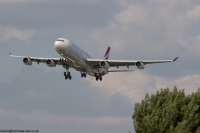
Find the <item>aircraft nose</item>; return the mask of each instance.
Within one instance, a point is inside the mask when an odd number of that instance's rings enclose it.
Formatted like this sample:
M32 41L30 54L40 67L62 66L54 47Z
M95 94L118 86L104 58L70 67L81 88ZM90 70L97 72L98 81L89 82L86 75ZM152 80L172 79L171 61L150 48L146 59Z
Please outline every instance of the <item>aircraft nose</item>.
M65 50L70 50L67 48L71 46L71 41L70 41L66 39L61 39L63 38L59 39L56 41L55 40L54 46L56 50L58 53L63 53L67 51Z
M63 47L63 43L58 41L57 40L54 44L55 49L58 51L60 51Z

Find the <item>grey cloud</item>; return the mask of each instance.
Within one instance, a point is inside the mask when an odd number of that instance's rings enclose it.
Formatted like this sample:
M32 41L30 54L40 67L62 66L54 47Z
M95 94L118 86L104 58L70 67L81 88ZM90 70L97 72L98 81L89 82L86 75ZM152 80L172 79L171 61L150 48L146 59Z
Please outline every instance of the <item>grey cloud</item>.
M127 103L125 99L119 95L111 97L111 99L108 98L104 92L88 85L88 81L81 78L79 73L72 70L73 80L71 81L65 81L63 75L63 71L52 68L48 70L38 67L30 67L24 66L19 74L10 77L8 81L0 83L0 107L5 109L14 111L19 113L24 117L27 113L27 117L30 121L35 119L30 117L31 112L39 111L46 112L45 114L51 113L56 115L61 116L67 117L66 120L70 117L77 117L77 119L83 117L87 117L93 119L102 117L109 118L110 116L114 118L121 117L130 117L130 123L133 109L133 105ZM114 131L119 132L127 128L133 127L131 123L127 126L118 125L119 130L112 129L116 127L113 125L102 125L90 127L91 124L81 125L74 123L69 118L67 126L69 131L73 132L82 130L85 132L91 132L95 130L95 128L99 130L98 132L107 131L113 132ZM0 122L10 123L9 125L16 128L22 127L33 129L37 127L38 128L37 124L32 123L25 120L14 116L18 116L15 114L9 118L5 117L6 121L2 118ZM63 131L67 128L65 124L52 124L49 128L49 125L42 124L38 127L40 127L41 132L48 132L47 129L51 129L50 133L51 132L58 131ZM19 121L18 124L13 124L16 122L11 119L15 119ZM39 117L36 112L35 117ZM52 121L52 116L48 120ZM77 125L80 129L76 129ZM3 124L5 128L8 127ZM121 107L127 107L125 108L119 108ZM101 130L102 127L105 130ZM104 119L101 121L104 122Z
M46 52L46 49L51 49L54 42L58 37L64 37L69 39L83 48L84 50L89 49L87 53L91 53L89 48L96 47L96 42L92 41L90 37L90 33L92 29L96 27L100 27L106 24L110 20L114 17L113 14L120 11L120 5L113 1L102 1L95 3L88 4L88 2L82 3L75 1L66 1L62 0L60 1L50 1L23 2L12 4L0 5L0 15L1 21L0 28L8 27L15 28L22 30L31 29L36 32L34 38L30 39L30 45L32 50L30 50L30 47L23 47L27 51L26 55L32 54L30 51L41 50L48 56L54 55L52 51ZM17 40L12 40L5 45L13 45L13 41ZM15 45L21 45L21 42L15 42Z
M198 60L199 54L199 41L197 37L199 33L198 18L188 21L187 12L192 11L195 6L200 4L198 0L191 1L183 0L178 0L160 1L156 0L148 1L134 1L130 0L124 1L99 1L94 3L89 0L83 2L79 0L75 1L62 1L37 1L14 3L0 3L0 11L1 29L6 27L19 29L23 31L30 28L36 32L35 36L29 39L30 43L23 42L18 39L13 38L5 42L1 42L0 57L0 82L0 107L13 111L17 111L21 114L29 114L38 110L53 114L60 116L91 117L91 118L104 116L123 117L131 117L134 103L143 98L146 92L151 93L156 92L156 88L168 85L172 86L179 81L182 82L184 78L178 78L185 75L188 80L191 76L186 76L199 73L199 64ZM21 60L8 57L9 50L14 54L31 56L52 57L59 57L54 48L52 43L59 37L65 37L69 39L89 53L93 58L102 58L103 55L108 45L112 47L110 59L172 59L177 56L180 56L177 62L164 64L147 65L145 70L142 73L134 67L130 67L137 70L131 74L117 74L114 78L110 75L106 76L108 84L104 81L101 84L92 79L81 79L78 72L71 70L73 74L73 80L69 82L64 80L63 75L64 69L47 69L45 65L36 66L35 64L31 67L24 67ZM78 132L127 132L133 129L132 122L130 119L130 125L112 126L94 126L90 125L84 126L78 126L75 124L52 125L51 127L42 125L40 126L41 132L49 128L51 132L61 131ZM0 121L6 126L7 123L16 127L23 127L32 128L37 127L37 124L21 121L17 123L13 117L9 119L5 118ZM137 7L138 14L133 14L133 8L128 6ZM158 79L163 80L160 84L156 86ZM195 86L198 85L198 78L195 78ZM111 94L110 89L117 93ZM139 20L136 16L142 14ZM128 16L130 12L134 16ZM171 81L178 79L176 83ZM129 82L123 81L125 78ZM118 90L114 90L115 86ZM133 100L127 99L127 97Z
M117 101L117 98L112 99L109 104L109 99L105 101L105 94L98 90L88 86L88 82L81 78L79 72L72 71L73 77L74 79L71 81L65 81L63 75L63 71L57 71L59 72L51 71L49 72L44 69L33 67L24 67L20 73L10 78L8 82L4 82L0 83L1 92L0 95L1 104L5 107L9 109L15 109L24 112L29 112L32 110L41 110L48 111L54 113L66 115L91 116L96 116L109 115L113 116L128 115L128 114L122 111L124 110L118 108L117 112L119 111L118 115L116 115L114 107L127 104L127 108L132 109L132 105L126 103L123 99L123 97L120 98L119 103ZM118 105L114 104L118 103Z
M93 4L91 5L86 3L72 2L70 1L48 2L41 1L43 2L39 2L8 4L7 6L3 5L0 5L0 9L1 13L0 12L1 20L1 25L13 26L22 27L26 27L30 28L31 27L39 30L40 29L51 28L55 27L56 28L63 29L65 27L78 25L90 27L100 25L102 25L106 23L108 19L110 19L115 11L117 10L116 6L112 1L100 2L97 4Z
M12 39L17 39L23 41L25 41L27 44L29 41L29 39L33 37L35 33L33 30L24 30L24 31L14 28L10 28L7 27L0 29L0 42L8 41Z
M128 116L133 113L134 102L132 102L132 105L130 102L128 98L127 99L119 93L115 93L117 94L112 95L109 100L110 105L112 109L112 112L114 116L119 116L123 115L124 116Z
M189 72L197 72L199 64L193 60L198 59L199 47L197 44L200 42L195 37L191 38L191 27L197 26L198 21L194 20L188 20L187 15L186 17L187 12L193 11L195 6L199 2L195 1L191 3L184 1L183 3L168 1L167 2L161 1L149 1L145 4L134 2L131 4L127 2L121 2L124 8L121 12L115 15L115 19L112 20L108 25L101 28L98 28L91 33L91 37L97 42L104 45L105 48L107 44L112 46L111 57L123 59L137 59L141 60L148 59L172 59L176 57L176 56L180 56L180 58L176 63L180 65L168 64L161 65L159 64L153 66L147 65L147 68L150 67L149 72L154 73L158 75L164 75L174 77L182 76ZM99 53L103 52L102 46L97 48ZM173 71L172 73L167 72L167 70ZM192 63L193 67L188 66ZM122 54L119 57L119 53L124 53ZM162 7L165 5L165 8Z

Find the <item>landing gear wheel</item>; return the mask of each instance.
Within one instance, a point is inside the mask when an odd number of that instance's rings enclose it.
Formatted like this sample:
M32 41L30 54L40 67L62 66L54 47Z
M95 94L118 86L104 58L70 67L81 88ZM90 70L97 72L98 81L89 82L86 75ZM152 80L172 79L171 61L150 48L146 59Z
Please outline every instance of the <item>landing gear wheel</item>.
M102 81L102 77L98 78L101 80L99 81Z
M65 80L69 79L70 81L72 79L71 75L69 71L69 68L66 68L66 72L64 72L64 74Z
M81 74L82 79L84 76L86 78L87 75L86 72L82 71Z
M96 77L96 81L98 81L98 79L100 78Z

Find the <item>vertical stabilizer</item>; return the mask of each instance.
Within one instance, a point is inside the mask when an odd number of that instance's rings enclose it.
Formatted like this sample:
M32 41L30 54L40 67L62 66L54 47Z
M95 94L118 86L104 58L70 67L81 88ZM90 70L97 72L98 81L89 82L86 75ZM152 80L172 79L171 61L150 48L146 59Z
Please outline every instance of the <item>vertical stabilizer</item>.
M104 60L108 60L109 59L110 49L112 49L108 46L107 50L104 56Z

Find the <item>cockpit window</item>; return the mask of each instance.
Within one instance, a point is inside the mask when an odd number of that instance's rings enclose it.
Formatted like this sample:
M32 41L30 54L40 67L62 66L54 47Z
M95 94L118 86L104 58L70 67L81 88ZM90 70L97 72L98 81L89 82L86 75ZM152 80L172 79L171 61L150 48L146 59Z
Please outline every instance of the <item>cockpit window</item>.
M60 41L64 42L64 40L59 39L56 41Z

